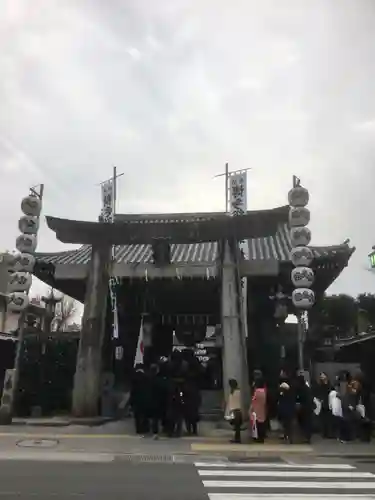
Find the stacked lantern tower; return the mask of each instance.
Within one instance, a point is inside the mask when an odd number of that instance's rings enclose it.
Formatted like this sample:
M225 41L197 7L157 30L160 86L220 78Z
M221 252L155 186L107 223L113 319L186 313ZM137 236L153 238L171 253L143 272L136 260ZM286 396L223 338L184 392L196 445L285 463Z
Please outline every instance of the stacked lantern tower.
M307 227L310 221L310 212L307 206L309 199L309 194L308 190L300 185L300 180L294 176L293 183L293 187L288 194L288 199L290 207L289 216L290 235L292 248L291 251L291 260L294 266L291 275L291 280L294 287L292 294L292 302L297 311L297 315L299 327L299 341L300 346L299 361L300 369L304 370L303 361L303 344L304 332L307 322L307 310L311 308L315 302L315 296L314 292L311 288L314 282L314 271L310 267L313 261L313 254L309 246L311 239L311 230Z
M35 252L37 245L37 235L39 228L40 216L42 205L41 194L36 193L36 191L31 190L30 194L21 201L21 209L23 214L19 220L19 229L21 233L16 240L16 247L19 253L16 257L13 271L10 277L8 291L9 291L8 310L15 313L22 313L27 307L29 303L29 292L32 282L32 273L35 263Z
M9 312L19 314L18 323L18 339L15 359L14 364L14 368L6 370L0 408L0 423L4 425L12 423L13 410L15 397L17 388L22 354L22 350L26 310L29 303L29 293L32 282L32 273L35 263L35 252L37 244L37 235L39 227L42 204L43 186L41 184L39 193L32 188L29 195L22 200L21 207L23 214L19 220L19 229L21 233L16 240L16 247L19 253L16 255L12 264L12 271L8 285L8 304L7 309Z

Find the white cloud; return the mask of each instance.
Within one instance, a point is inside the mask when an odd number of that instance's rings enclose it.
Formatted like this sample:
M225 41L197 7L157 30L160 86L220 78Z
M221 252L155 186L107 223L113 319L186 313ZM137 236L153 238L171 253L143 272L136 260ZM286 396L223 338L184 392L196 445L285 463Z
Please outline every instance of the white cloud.
M133 47L129 47L126 51L130 56L131 58L135 60L139 60L140 59L142 55L140 51L137 48Z
M285 203L293 173L299 175L311 191L313 243L336 243L349 236L358 249L352 262L335 286L342 291L374 290L373 277L362 269L373 237L372 211L375 151L371 137L375 112L373 85L375 74L375 48L372 42L375 14L372 0L352 0L303 2L299 0L248 0L223 1L167 0L130 2L89 0L52 2L20 0L4 0L0 14L0 152L2 229L0 247L12 248L16 236L20 200L30 186L42 181L46 184L45 213L94 220L99 212L100 195L95 183L111 175L113 163L126 173L119 184L119 206L122 211L218 210L223 207L223 183L212 180L228 160L232 169L252 167L249 177L249 202L252 209L266 208ZM41 250L64 248L43 225L40 236Z

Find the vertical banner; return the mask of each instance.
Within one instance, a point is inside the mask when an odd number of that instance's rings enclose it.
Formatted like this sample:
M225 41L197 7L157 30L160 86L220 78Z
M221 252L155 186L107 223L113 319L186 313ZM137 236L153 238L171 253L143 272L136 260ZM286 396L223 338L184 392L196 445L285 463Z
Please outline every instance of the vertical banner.
M101 184L102 202L102 206L101 215L104 222L113 222L114 193L114 184L115 180L111 179Z
M143 364L144 360L144 327L143 322L144 324L143 314L142 316L140 326L140 328L137 345L134 362L134 367L135 367L140 364Z
M102 221L108 223L112 223L114 214L114 185L115 179L110 179L101 185L102 204L101 215ZM118 316L116 290L117 281L116 278L112 276L109 280L109 286L111 305L113 317L113 322L112 339L119 339ZM112 247L112 260L115 257L114 252L114 247Z
M247 213L247 171L240 173L229 174L229 211L231 216L240 216ZM245 336L248 337L247 312L247 278L245 277L241 279L242 301L242 306L243 320ZM239 242L240 251L244 259L249 260L249 250L248 241L244 240Z

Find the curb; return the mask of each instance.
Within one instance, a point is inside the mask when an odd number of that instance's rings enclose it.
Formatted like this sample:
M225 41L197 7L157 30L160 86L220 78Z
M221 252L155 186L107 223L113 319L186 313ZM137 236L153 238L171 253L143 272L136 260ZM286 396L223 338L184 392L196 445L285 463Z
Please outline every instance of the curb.
M79 425L89 427L95 427L103 425L107 423L113 422L118 420L117 418L107 417L103 417L93 420L88 418L88 419L73 418L66 420L55 420L45 421L29 419L14 419L11 425L14 426L18 426L41 427L49 427L53 428L62 427L67 427L73 425Z

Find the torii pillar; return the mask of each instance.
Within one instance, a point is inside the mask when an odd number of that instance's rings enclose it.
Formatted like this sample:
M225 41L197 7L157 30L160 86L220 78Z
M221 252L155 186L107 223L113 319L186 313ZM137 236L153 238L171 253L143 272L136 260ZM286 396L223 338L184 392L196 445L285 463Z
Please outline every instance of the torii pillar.
M85 301L81 332L75 372L72 402L72 414L77 417L93 417L99 414L99 401L101 389L102 350L105 328L105 320L107 304L108 286L111 262L111 245L93 244L85 295Z
M237 380L241 391L242 401L242 409L245 413L249 407L250 394L247 358L247 346L243 322L248 318L241 318L242 311L240 303L242 299L237 265L234 255L235 249L237 242L232 240L231 242L225 241L223 245L222 281L221 302L223 348L222 352L223 360L223 381L225 401L228 401L229 395L229 379L233 379Z

